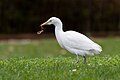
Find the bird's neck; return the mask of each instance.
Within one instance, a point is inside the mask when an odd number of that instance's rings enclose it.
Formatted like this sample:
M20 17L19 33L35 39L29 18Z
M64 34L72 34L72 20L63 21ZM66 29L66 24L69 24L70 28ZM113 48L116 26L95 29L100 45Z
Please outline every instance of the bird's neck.
M62 40L64 32L63 30L62 23L63 22L56 24L55 25L55 35L57 40L59 44L63 49L64 46L62 44Z
M64 32L63 29L63 27L62 22L61 22L54 24L55 26L55 32Z

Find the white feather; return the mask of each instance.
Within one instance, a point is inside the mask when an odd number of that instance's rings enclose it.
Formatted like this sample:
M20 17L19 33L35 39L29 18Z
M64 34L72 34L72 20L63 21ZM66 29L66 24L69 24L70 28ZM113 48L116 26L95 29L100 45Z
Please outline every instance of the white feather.
M63 33L64 36L60 38L62 38L62 43L61 44L69 51L73 53L79 54L82 55L93 55L94 53L99 54L102 50L101 46L100 46L94 42L84 35L74 31L68 31Z
M100 46L96 43L94 42L84 35L75 31L68 31L64 32L62 28L63 27L62 24L61 20L59 18L53 17L51 18L46 22L41 25L45 25L45 24L49 25L53 24L55 27L55 32L56 38L58 42L61 47L67 49L68 51L77 55L77 61L79 61L78 58L78 54L82 56L90 55L99 54L102 50L101 46ZM84 57L85 62L86 62L86 58Z

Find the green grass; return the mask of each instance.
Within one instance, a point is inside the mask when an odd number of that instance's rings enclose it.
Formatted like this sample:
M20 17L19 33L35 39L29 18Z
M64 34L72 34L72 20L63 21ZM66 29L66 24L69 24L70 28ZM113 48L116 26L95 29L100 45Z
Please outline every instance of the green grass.
M76 56L72 54L71 54L65 50L61 49L55 39L45 39L41 40L25 41L11 41L5 42L7 41L0 42L0 59L1 57L0 64L0 80L120 80L120 38L103 38L99 39L92 39L95 41L100 44L103 48L103 50L101 54L99 55L87 57L87 62L86 66L83 62L83 58L81 56L80 58L80 62L77 64L75 64L76 58Z
M49 39L45 40L45 39L43 40L28 40L16 41L12 40L7 42L6 41L0 42L0 58L3 59L14 57L20 57L24 56L28 58L34 58L44 56L44 57L53 56L57 56L59 55L61 50L62 50L59 46L55 39Z
M82 61L77 64L74 63L76 59L75 58L73 59L69 57L66 58L64 57L50 58L52 57L46 58L41 58L27 59L23 57L24 58L13 58L5 60L1 60L0 63L0 79L3 80L119 80L120 78L120 60L119 56L109 57L111 56L107 56L103 57L98 57L88 58L87 61L88 59L86 66L85 63L84 65Z

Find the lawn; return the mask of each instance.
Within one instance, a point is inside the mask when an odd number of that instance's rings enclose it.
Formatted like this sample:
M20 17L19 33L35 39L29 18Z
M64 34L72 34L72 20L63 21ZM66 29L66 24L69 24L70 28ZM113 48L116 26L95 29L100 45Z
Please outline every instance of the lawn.
M103 50L101 54L99 55L87 57L87 64L85 64L83 63L83 59L80 55L80 62L77 64L75 64L76 58L76 56L63 49L61 49L55 39L51 39L33 40L19 40L1 41L0 44L0 80L120 80L120 38L93 38L93 40L100 44L103 48Z

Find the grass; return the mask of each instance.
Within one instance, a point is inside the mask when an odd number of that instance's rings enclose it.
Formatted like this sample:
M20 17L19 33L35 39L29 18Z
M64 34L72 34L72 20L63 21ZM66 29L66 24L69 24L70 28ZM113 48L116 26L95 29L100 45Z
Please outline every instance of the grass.
M46 58L41 58L27 59L23 57L21 58L13 58L5 60L1 60L0 63L0 79L3 80L114 80L119 80L120 78L120 58L117 56L112 57L108 56L104 57L95 57L86 59L89 60L85 66L82 61L77 64L74 63L76 59L75 58L73 59L69 57L66 58L64 57L50 58L52 57Z
M86 66L83 62L83 58L81 56L80 58L80 62L77 64L75 64L76 58L76 56L72 54L71 54L65 50L61 49L55 39L48 39L36 41L37 40L29 41L30 40L24 41L11 41L5 42L7 41L0 42L0 59L1 57L0 64L0 80L120 80L120 38L105 38L101 39L92 39L95 41L100 44L103 48L103 52L99 55L98 55L91 57L87 57L87 62Z

